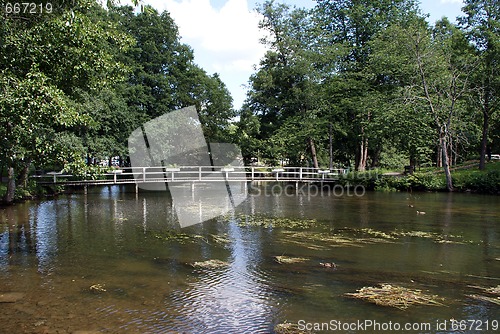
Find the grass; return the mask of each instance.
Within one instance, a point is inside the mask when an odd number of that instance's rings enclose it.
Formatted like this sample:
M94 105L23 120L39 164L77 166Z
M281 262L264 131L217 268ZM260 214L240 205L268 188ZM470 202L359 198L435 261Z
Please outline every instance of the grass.
M360 184L370 190L391 191L422 190L420 191L445 191L446 187L445 176L442 168L432 167L425 168L418 168L414 174L401 176L383 176L381 175L389 170L373 170L361 173L351 173L345 179L352 184ZM486 164L486 169L481 172L478 168L479 161L472 160L452 167L451 172L454 189L457 191L465 192L469 191L478 193L493 194L500 194L500 161L492 161ZM402 172L400 170L392 172Z

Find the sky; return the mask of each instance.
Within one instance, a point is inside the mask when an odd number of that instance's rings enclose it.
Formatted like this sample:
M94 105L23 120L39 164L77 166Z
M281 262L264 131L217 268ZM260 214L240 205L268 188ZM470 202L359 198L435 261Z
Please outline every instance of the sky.
M245 100L249 78L255 71L255 66L265 54L266 48L258 41L264 34L258 29L259 16L254 10L256 3L262 3L264 0L145 0L144 3L151 5L160 12L167 10L178 26L182 42L191 46L194 51L195 62L209 74L218 73L232 95L234 108L239 110ZM462 0L421 0L421 8L423 13L429 14L429 22L433 23L445 15L452 21L461 14ZM316 3L312 0L277 0L280 2L299 7L312 8Z

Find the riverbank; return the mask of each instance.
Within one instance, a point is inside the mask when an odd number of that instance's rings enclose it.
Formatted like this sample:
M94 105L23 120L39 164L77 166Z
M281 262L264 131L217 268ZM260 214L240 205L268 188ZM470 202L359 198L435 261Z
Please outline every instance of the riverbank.
M384 191L446 191L446 186L445 177L442 168L426 168L417 171L410 175L394 173L386 173L383 171L375 170L364 172L355 172L349 174L341 180L342 184L347 185L363 185L367 190ZM487 163L485 171L481 171L477 168L477 164L465 164L454 167L451 172L453 181L454 191L461 192L471 192L483 194L500 194L500 161L495 161Z
M426 168L420 169L410 175L405 175L394 171L376 170L372 170L364 172L354 172L344 175L340 180L340 184L344 186L363 186L366 190L379 191L446 191L446 185L444 173L441 168ZM452 174L454 191L461 192L472 192L482 194L491 194L496 195L500 194L500 161L491 161L486 166L486 170L482 171L478 170L477 163L470 162L457 166L452 169ZM32 199L55 195L64 192L64 186L45 187L37 186L35 182L31 181L26 188L17 187L15 201L18 202L28 199ZM0 182L0 198L3 198L6 191L6 184Z
M64 186L56 186L44 187L37 185L35 181L30 181L26 187L16 187L15 197L13 203L29 200L47 197L52 197L56 195L60 194L64 192ZM4 203L3 198L7 190L7 185L4 183L0 183L0 206L10 204Z

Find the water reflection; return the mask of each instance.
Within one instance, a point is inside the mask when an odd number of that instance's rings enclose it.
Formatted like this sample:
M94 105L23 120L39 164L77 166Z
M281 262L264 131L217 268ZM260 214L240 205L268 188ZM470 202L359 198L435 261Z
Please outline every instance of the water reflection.
M260 239L252 232L243 230L237 224L231 223L228 227L228 233L230 254L220 260L228 261L229 265L226 269L215 270L195 269L196 281L190 284L188 288L182 291L176 291L167 298L167 303L179 312L181 321L169 319L175 323L175 330L200 333L227 332L234 332L237 328L239 332L258 333L268 333L274 316L278 316L278 305L272 298L272 292L269 288L267 275L260 267L262 259ZM205 252L202 260L211 259L215 255Z

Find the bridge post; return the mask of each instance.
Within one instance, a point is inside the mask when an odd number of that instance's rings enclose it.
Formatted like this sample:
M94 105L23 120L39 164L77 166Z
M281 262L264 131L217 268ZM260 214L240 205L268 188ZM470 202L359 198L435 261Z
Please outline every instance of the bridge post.
M202 177L202 168L200 165L198 168L198 180L201 181Z
M299 169L299 180L302 181L303 175L303 169L301 166Z
M143 181L144 182L146 182L146 167L142 167Z
M117 173L113 173L113 178L115 185L117 182Z
M253 181L254 180L255 168L256 167L251 167L251 180Z

